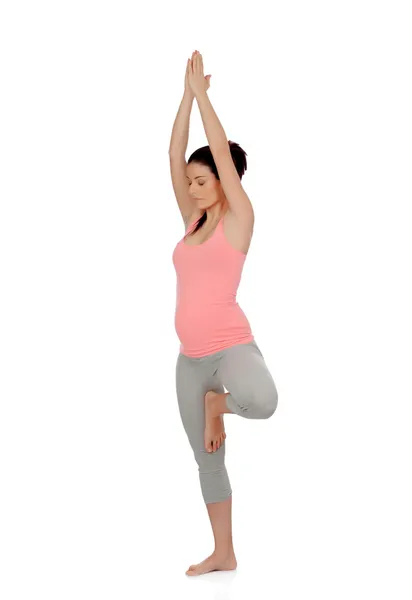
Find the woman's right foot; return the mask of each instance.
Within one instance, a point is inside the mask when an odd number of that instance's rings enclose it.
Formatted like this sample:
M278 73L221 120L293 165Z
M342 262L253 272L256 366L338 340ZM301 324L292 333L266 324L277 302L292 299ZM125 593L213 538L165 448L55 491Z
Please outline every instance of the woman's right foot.
M226 437L223 419L223 414L216 416L213 410L213 406L214 398L219 395L213 391L208 391L205 396L205 424L204 441L205 447L208 452L214 452L220 448Z
M225 556L219 556L214 553L199 564L191 565L186 572L187 575L192 576L200 575L211 571L222 570L233 570L237 568L237 562L235 556L232 551L229 555Z

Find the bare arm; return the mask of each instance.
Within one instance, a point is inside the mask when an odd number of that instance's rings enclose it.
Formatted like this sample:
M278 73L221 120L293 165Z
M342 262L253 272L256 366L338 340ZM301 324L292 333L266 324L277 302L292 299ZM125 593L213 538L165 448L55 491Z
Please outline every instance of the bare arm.
M224 193L227 199L231 212L238 217L238 219L249 226L253 223L254 213L252 205L248 196L244 190L234 164L225 132L221 123L213 107L206 91L202 90L196 94L196 98L199 108L205 131L216 166Z
M178 205L185 224L187 223L195 207L193 201L189 195L189 186L186 177L186 172L187 164L185 158L185 154L188 143L190 116L193 104L194 96L190 91L185 90L173 127L169 150L170 168L173 187Z
M184 155L187 149L189 132L190 116L194 99L194 95L185 91L182 99L174 122L169 149L169 154L177 154Z

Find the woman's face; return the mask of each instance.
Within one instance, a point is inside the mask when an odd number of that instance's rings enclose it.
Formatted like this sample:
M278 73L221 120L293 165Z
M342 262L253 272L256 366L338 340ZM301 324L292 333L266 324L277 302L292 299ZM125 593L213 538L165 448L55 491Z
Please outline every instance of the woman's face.
M220 182L215 176L213 172L207 166L194 162L192 162L187 165L187 180L189 187L189 195L196 203L199 208L204 209L211 207L217 202L222 201L222 190Z

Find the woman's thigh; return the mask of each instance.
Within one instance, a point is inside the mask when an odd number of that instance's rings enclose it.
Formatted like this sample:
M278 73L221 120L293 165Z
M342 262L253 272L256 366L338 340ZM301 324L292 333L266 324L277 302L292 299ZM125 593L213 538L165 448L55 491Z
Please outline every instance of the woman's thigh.
M234 413L247 418L269 418L275 412L278 402L278 395L275 383L262 354L256 342L252 341L246 344L235 345L223 351L219 363L218 373L219 382L228 390L229 394L226 399L228 408Z

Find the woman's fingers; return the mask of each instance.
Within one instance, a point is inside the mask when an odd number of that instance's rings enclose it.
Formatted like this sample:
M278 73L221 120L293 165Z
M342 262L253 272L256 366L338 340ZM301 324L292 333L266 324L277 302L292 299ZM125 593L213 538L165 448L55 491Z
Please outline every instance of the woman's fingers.
M201 56L199 52L197 51L196 50L195 63L195 71L196 73L200 73L201 71Z

